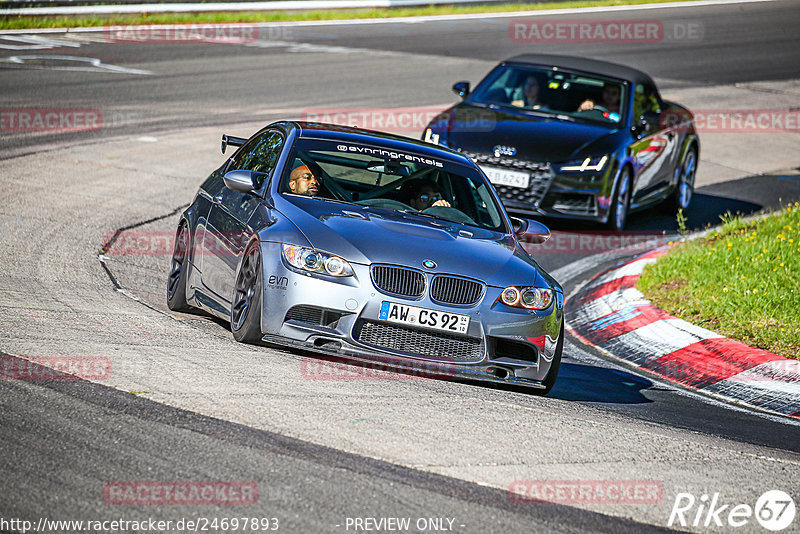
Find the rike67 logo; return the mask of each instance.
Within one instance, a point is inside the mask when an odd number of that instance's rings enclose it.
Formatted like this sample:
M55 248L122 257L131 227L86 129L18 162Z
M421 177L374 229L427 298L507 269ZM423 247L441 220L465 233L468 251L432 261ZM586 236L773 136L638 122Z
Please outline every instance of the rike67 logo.
M710 496L705 493L697 499L692 493L677 493L669 518L667 526L696 527L731 527L736 528L750 525L752 530L753 518L765 529L772 531L782 531L793 523L796 513L795 503L790 495L780 490L770 490L761 495L756 501L754 506L744 503L735 504L726 501L717 492Z

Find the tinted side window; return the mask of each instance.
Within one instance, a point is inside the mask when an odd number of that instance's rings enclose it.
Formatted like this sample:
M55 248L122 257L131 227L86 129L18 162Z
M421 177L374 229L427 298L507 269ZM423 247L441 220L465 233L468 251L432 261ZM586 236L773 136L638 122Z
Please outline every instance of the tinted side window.
M654 87L646 84L638 84L635 89L633 110L634 112L633 119L637 122L639 117L640 117L647 112L657 113L661 113L661 107L657 93Z
M283 146L283 137L277 132L265 132L264 134L247 143L234 158L228 170L247 170L256 172L269 174L275 168ZM266 176L262 176L261 183L256 184L259 188Z

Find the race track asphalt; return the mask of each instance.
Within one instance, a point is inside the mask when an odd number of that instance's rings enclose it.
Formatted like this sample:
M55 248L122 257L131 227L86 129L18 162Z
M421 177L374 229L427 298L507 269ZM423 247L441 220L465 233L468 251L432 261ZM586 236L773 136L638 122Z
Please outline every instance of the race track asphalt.
M314 380L306 372L309 354L235 344L226 326L205 316L168 313L163 296L168 254L111 254L106 262L120 292L96 257L106 238L119 228L156 237L169 234L203 177L220 163L219 134L249 135L265 122L318 109L417 107L451 104L450 83L459 79L478 80L496 60L531 48L508 40L508 19L488 19L366 25L297 26L251 46L105 43L102 33L59 36L58 48L30 51L2 49L2 56L36 55L25 68L0 62L3 108L86 108L102 110L104 128L91 132L0 133L2 166L0 197L0 307L1 352L12 357L87 356L109 358L112 376L97 383L0 381L0 495L0 518L63 519L159 518L247 516L278 517L285 532L345 532L346 517L453 517L456 532L580 531L635 532L665 527L677 493L720 493L727 503L750 503L769 489L783 489L796 497L800 460L800 424L721 403L639 375L568 339L560 380L550 397L535 397L524 391L458 382L408 379ZM650 71L670 98L700 107L722 102L755 108L788 107L797 100L798 49L791 39L800 17L795 1L659 10L629 16L703 25L701 42L559 46L547 49L623 61ZM797 132L744 135L735 132L711 134L691 225L712 223L728 208L754 211L799 198ZM249 480L259 484L259 503L246 508L110 505L103 500L103 486L117 480ZM507 490L515 480L657 480L665 492L658 504L573 503L560 506L510 502ZM582 251L568 248L536 257L569 291L593 273L627 256L607 250ZM58 70L66 53L153 74ZM649 233L675 229L667 215L641 214L631 219L632 229ZM586 225L555 225L555 230L583 232ZM753 520L743 531L759 530Z

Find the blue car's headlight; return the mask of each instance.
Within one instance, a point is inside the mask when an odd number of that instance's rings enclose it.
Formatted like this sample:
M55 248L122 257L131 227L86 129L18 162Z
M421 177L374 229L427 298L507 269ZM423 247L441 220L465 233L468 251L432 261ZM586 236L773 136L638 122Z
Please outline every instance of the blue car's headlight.
M560 166L560 171L567 172L601 172L610 158L606 155L599 157L588 157L580 161L570 162Z
M309 248L292 245L284 244L282 248L283 258L292 266L306 272L338 277L344 277L353 275L353 270L351 265L345 260L337 256Z
M446 138L444 134L435 132L430 128L426 128L423 137L423 141L433 144L447 147Z
M499 300L505 304L512 307L518 307L537 310L544 310L548 308L554 299L553 291L551 288L533 287L519 287L511 286L504 289L500 296Z
M434 133L431 128L427 128L424 133L423 140L426 142L433 144L439 144L439 137L440 137L438 133Z

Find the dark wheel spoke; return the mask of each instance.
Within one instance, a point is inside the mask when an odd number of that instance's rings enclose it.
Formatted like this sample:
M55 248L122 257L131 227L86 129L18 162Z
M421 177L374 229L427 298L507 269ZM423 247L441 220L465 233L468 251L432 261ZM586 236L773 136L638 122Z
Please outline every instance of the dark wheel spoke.
M189 271L188 268L189 250L191 245L191 240L188 222L182 221L176 233L175 242L167 282L167 303L169 308L174 311L187 311L192 307L187 303L186 296L186 280Z
M184 265L187 254L188 230L187 226L183 225L176 239L168 281L168 297L172 297L178 287L184 272Z
M255 305L258 298L257 291L260 262L259 249L255 246L251 246L245 252L236 280L234 288L233 303L231 311L231 324L234 331L240 331L247 321Z

